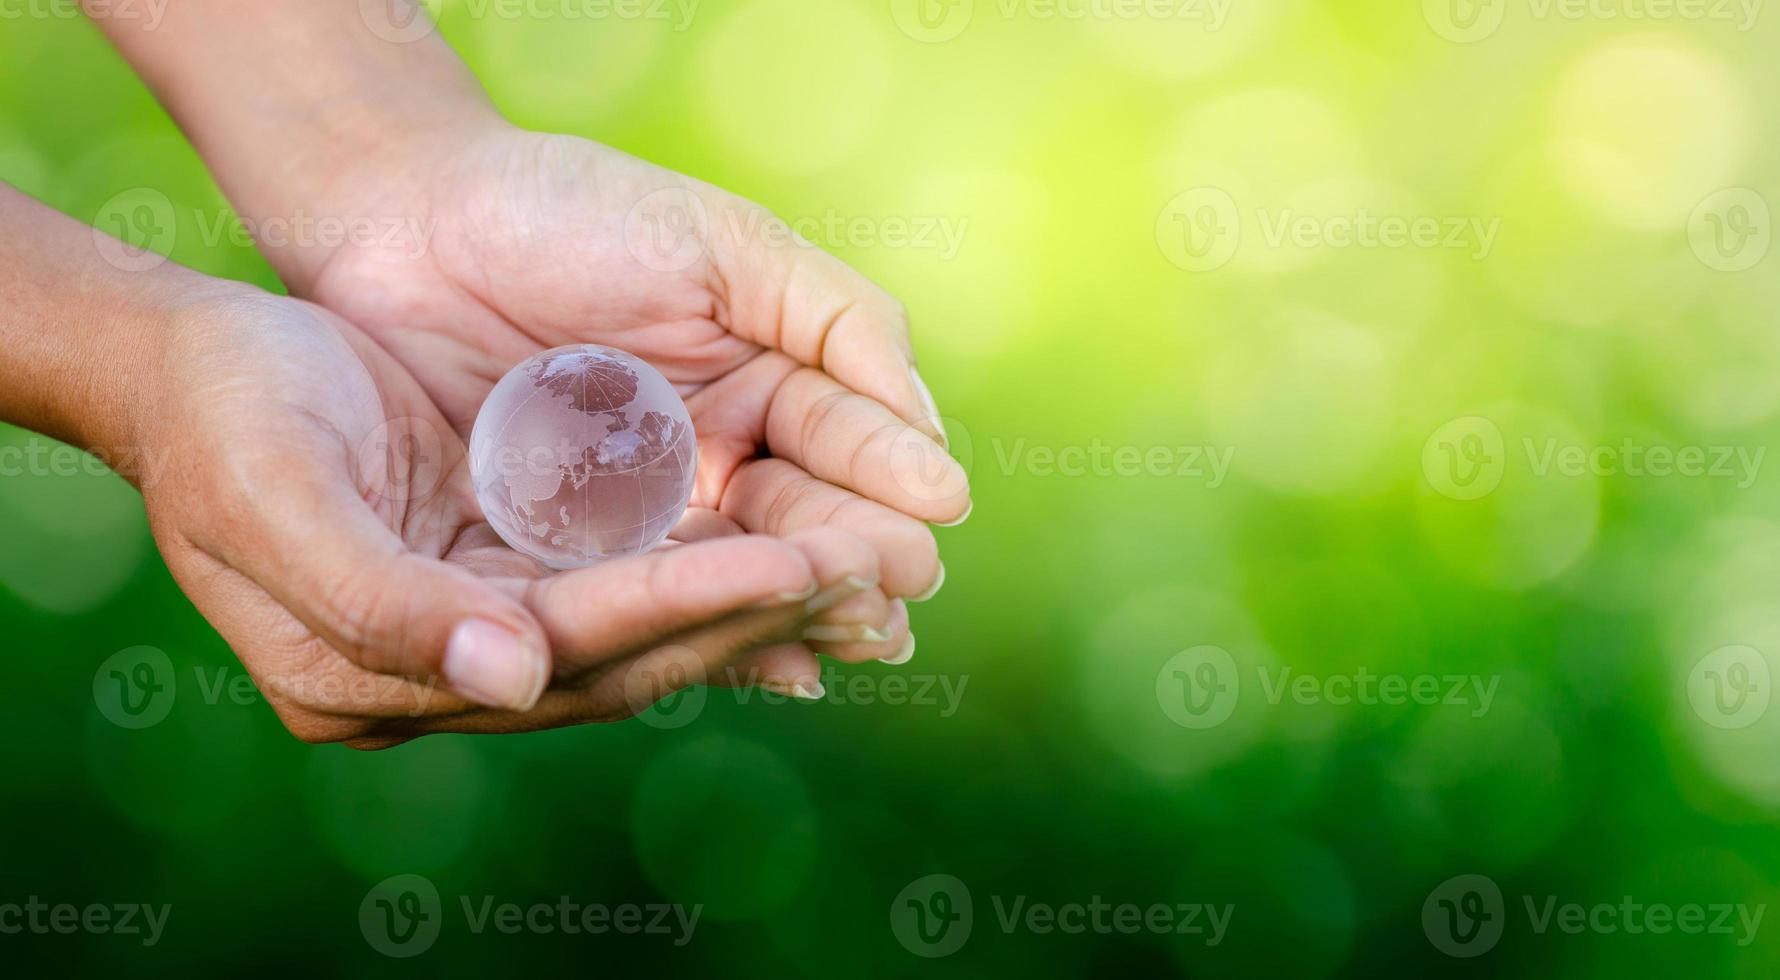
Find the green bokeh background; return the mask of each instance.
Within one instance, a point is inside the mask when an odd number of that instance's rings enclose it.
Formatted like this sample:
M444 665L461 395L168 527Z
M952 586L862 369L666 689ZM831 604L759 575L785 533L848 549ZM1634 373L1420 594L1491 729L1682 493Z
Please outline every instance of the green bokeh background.
M921 646L910 665L833 671L830 704L769 704L711 691L691 725L661 718L504 739L432 738L376 755L298 744L262 703L206 695L240 670L158 562L133 492L110 476L0 476L0 623L13 677L0 691L7 760L0 786L0 902L172 903L159 946L111 935L0 935L0 951L46 967L169 975L261 960L351 975L686 969L799 976L1418 975L1429 973L1766 977L1780 972L1780 921L1746 935L1536 931L1526 902L1780 905L1780 707L1764 708L1780 661L1780 461L1694 476L1540 468L1546 447L1724 448L1751 460L1780 434L1780 258L1766 254L1780 191L1780 16L1621 16L1568 16L1533 0L1235 0L1186 4L1186 17L1042 17L1043 2L905 3L882 0L713 0L651 16L566 17L558 0L510 18L499 5L445 0L440 23L507 113L527 126L584 134L763 201L908 302L924 367L975 481L970 522L939 532L949 579L914 615ZM278 286L254 251L201 233L227 205L173 125L90 25L19 4L0 30L0 177L87 222L130 188L155 187L176 205L175 258L206 272ZM554 904L702 904L691 943L650 936L471 933L459 900ZM996 904L1232 904L1223 937L1003 931ZM1483 705L1350 703L1268 696L1281 668L1308 677L1475 675L1494 695ZM379 881L420 874L443 896L438 942L412 960L383 957L360 929L359 908ZM936 872L956 876L974 899L975 925L957 953L922 959L897 940L892 905L907 885ZM93 680L108 656L144 644L167 652L177 690L165 721L132 731L99 711ZM1423 907L1464 874L1486 875L1503 895L1500 942L1449 958ZM1087 472L1058 472L1045 452L1192 447L1231 454L1226 479L1089 457ZM1457 247L1343 245L1336 216L1465 221ZM1203 662L1225 670L1212 714L1193 714L1181 679ZM880 240L901 222L955 230L960 247ZM925 703L883 704L900 674Z

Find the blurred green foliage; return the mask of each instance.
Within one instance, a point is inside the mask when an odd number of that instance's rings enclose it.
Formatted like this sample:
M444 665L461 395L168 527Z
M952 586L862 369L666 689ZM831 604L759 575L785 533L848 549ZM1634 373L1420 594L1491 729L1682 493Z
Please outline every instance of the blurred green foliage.
M279 958L344 975L682 968L801 975L1339 975L1485 974L1771 976L1780 970L1780 924L1654 933L1620 911L1568 932L1539 913L1561 904L1766 909L1780 881L1780 707L1766 707L1780 643L1780 462L1760 456L1780 429L1780 290L1768 203L1780 204L1780 25L1760 6L1516 0L1172 0L1156 6L1009 0L709 0L688 6L445 0L440 23L504 110L524 125L587 135L758 199L907 301L927 374L975 478L975 515L941 536L948 584L914 615L921 648L906 667L835 670L829 704L780 704L711 690L689 725L655 719L505 739L432 738L379 755L298 745L259 700L217 693L240 669L156 560L135 496L112 477L9 471L0 478L0 613L15 679L0 692L7 744L0 903L170 903L158 945L119 935L0 934L0 948L37 968L167 974ZM0 31L0 177L87 222L130 188L158 188L179 215L173 257L206 272L278 286L252 249L205 233L228 206L172 123L88 24L21 4ZM494 903L676 903L703 908L694 938L471 930L468 911ZM1002 916L1020 896L1031 904L1227 905L1226 935L1044 931ZM106 658L142 644L167 652L176 694L159 724L127 729L101 711ZM438 942L414 959L385 958L368 934L383 880L420 874L440 895ZM911 885L950 874L968 890L975 920L956 953L906 942ZM1469 908L1502 931L1465 945ZM1459 875L1486 875L1490 891L1443 884Z

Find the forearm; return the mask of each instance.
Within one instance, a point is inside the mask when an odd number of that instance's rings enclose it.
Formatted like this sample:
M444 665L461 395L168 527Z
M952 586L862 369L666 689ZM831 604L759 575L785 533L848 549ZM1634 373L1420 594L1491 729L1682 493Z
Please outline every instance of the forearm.
M103 255L122 255L126 246L0 183L0 419L88 448L120 450L139 444L143 391L152 383L157 345L180 308L195 296L221 287L216 281L169 262L147 271L129 271L107 262Z
M406 0L264 0L177 0L152 31L137 22L104 17L89 0L94 21L151 87L200 152L239 212L256 226L303 216L353 220L371 174L412 167L416 145L500 120L472 74L434 30L410 40L398 29L408 15L428 16ZM262 244L282 275L298 279L323 257L315 250Z

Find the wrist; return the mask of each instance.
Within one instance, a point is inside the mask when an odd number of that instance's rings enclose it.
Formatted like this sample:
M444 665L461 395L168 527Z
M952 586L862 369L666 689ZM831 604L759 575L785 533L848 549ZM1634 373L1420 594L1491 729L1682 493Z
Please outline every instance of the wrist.
M410 0L365 5L357 0L183 0L167 9L163 22L153 31L137 30L111 17L95 21L154 91L192 141L250 230L295 228L303 221L351 222L374 216L365 210L418 183L411 168L460 138L504 123L474 76L435 31L415 37L379 29L382 15L427 16ZM320 248L277 244L260 234L262 249L288 283L313 266Z
M253 287L209 278L171 262L133 270L106 261L123 249L123 244L0 184L0 378L0 418L91 451L110 462L132 456L153 435L145 430L156 416L158 394L165 386L165 344L186 308L207 298Z

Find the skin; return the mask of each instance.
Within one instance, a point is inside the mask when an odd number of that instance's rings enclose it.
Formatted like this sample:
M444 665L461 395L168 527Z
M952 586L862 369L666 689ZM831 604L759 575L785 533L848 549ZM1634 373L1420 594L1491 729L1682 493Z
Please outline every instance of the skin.
M85 283L107 337L85 350L135 348L144 378L125 398L78 361L0 405L4 416L81 443L162 447L176 460L168 477L143 489L155 535L178 581L239 655L297 736L373 748L436 731L504 732L626 717L684 683L754 684L804 696L820 695L818 655L902 663L914 649L905 599L930 596L944 576L928 522L955 524L971 509L965 474L946 454L937 409L915 370L905 311L886 293L820 250L758 233L765 213L742 199L587 140L522 131L501 120L453 53L435 37L392 42L356 0L184 0L153 30L96 15L96 21L181 122L296 298L275 297L169 266L144 274L98 269L60 223L10 199L4 231L54 297ZM613 344L650 360L682 390L699 436L699 484L671 548L557 575L504 547L480 517L462 460L481 398L508 369L542 348L584 342ZM304 215L401 233L343 242L273 232L301 227ZM65 243L57 255L34 249L48 236Z
M21 382L0 395L0 414L85 446L141 448L170 463L152 481L135 472L158 546L181 587L232 646L291 732L307 741L380 748L431 732L508 732L627 717L685 683L754 684L790 693L814 653L797 640L829 604L867 593L876 557L860 540L828 527L781 537L731 534L708 512L689 518L685 543L593 568L553 575L504 546L482 519L468 482L464 448L413 376L362 331L316 305L205 277L170 264L148 275L118 271L98 261L91 232L8 189L0 189L0 288L9 299L0 372ZM534 647L547 665L550 685L523 710L488 708L449 690L439 679L447 635L468 616L508 629ZM412 419L446 435L426 461L390 448L389 424Z

